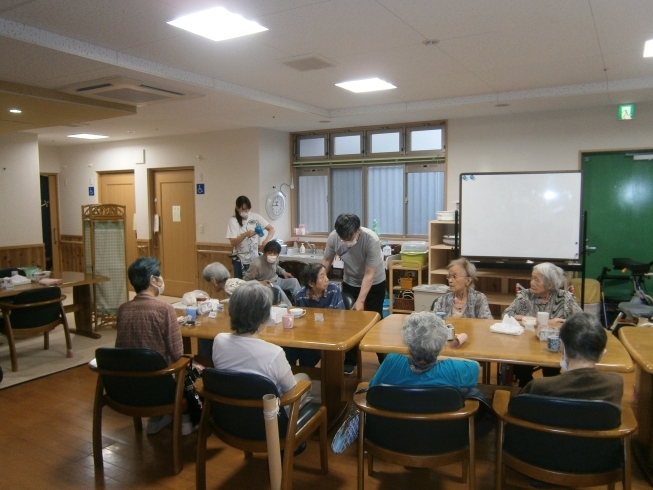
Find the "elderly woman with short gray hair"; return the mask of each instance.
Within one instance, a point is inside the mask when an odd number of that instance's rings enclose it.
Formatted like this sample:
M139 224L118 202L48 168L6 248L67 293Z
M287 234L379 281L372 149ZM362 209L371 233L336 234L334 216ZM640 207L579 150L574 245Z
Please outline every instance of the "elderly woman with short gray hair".
M435 312L444 312L447 317L493 319L486 296L482 293L475 290L474 285L476 281L476 269L474 265L465 258L461 258L449 262L447 279L450 291L436 299L433 303L431 309Z
M270 310L272 302L272 293L270 289L256 281L250 281L243 284L235 290L229 301L228 309L230 317L231 333L221 333L216 336L213 343L212 359L215 368L228 371L261 375L271 380L276 386L281 396L294 387L299 379L311 379L303 373L294 376L282 348L260 339L258 335L261 330L265 329L270 316Z
M437 359L447 340L447 329L444 321L432 312L411 313L406 319L402 329L402 338L409 351L409 356L389 353L370 382L370 386L385 384L394 385L435 386L450 386L460 389L472 388L476 387L479 373L479 366L477 362L458 358Z

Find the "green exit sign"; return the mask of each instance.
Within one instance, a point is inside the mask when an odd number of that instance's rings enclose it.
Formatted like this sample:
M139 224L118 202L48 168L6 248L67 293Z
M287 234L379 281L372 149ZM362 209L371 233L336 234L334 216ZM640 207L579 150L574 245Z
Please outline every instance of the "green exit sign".
M634 119L635 113L635 108L634 104L627 104L618 106L618 120L629 120Z

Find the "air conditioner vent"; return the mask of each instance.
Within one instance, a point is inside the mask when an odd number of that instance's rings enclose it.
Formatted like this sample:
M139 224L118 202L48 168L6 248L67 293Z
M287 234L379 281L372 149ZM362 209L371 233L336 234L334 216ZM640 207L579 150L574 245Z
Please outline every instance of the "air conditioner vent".
M321 69L334 66L337 64L323 57L316 55L306 56L296 57L282 61L281 63L289 67L301 72Z
M61 91L109 101L139 106L170 100L176 100L200 97L202 95L196 94L184 93L160 87L156 87L144 84L138 80L122 77L113 77L103 79L90 81L67 86L59 89Z

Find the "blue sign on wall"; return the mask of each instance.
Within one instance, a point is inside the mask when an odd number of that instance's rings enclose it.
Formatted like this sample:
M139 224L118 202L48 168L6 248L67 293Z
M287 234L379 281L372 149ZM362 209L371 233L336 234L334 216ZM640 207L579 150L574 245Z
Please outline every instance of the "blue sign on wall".
M89 196L93 196L95 195L94 188L95 187L91 186L88 188Z
M205 184L203 183L199 184L196 184L196 194L205 194Z

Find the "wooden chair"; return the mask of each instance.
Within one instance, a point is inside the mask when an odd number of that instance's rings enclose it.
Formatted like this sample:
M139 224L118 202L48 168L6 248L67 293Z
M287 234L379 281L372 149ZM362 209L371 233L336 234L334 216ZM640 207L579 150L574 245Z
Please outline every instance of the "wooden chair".
M613 490L615 481L621 480L624 490L631 490L631 437L637 426L634 415L629 405L623 405L622 410L607 402L596 400L580 400L549 397L527 394L515 396L511 401L509 391L497 390L494 395L493 406L498 418L496 457L496 489L505 488L505 467L508 466L530 478L558 485L577 487L604 485Z
M475 490L475 434L474 415L480 406L478 400L464 400L459 390L445 386L426 387L412 386L375 386L366 391L354 395L354 403L360 412L358 442L358 490L364 490L364 451L368 452L368 475L373 476L373 457L395 464L412 467L433 467L446 465L459 461L463 462L462 480L467 481L469 490ZM360 383L357 392L368 387L368 383Z
M267 448L263 412L263 395L272 394L279 396L275 385L268 379L262 376L251 374L234 373L208 368L203 371L202 378L196 382L196 390L204 401L199 429L196 471L196 490L206 490L206 442L211 430L225 443L244 452L247 459L255 452L267 452ZM299 381L294 388L280 397L279 425L280 445L283 452L281 489L288 490L292 488L292 480L294 451L319 428L321 469L323 474L328 473L327 440L327 419L326 408L316 403L308 403L300 409L300 397L311 388L310 381ZM290 406L289 414L283 407Z
M11 300L0 301L0 309L2 313L0 320L0 332L7 336L10 352L12 371L17 371L17 356L15 339L44 335L44 350L49 349L49 332L53 330L59 325L63 325L67 350L66 357L72 357L72 347L67 319L63 307L63 301L66 297L57 286L24 291L18 294Z
M184 396L184 382L188 358L183 357L176 362L168 366L162 355L150 349L100 348L96 352L96 358L88 364L90 369L98 373L93 414L93 455L96 468L103 467L102 442L102 410L105 405L119 413L133 417L135 430L139 432L143 429L141 417L152 417L172 414L173 446L173 466L174 474L180 473L183 468L181 440L181 417L187 406Z

